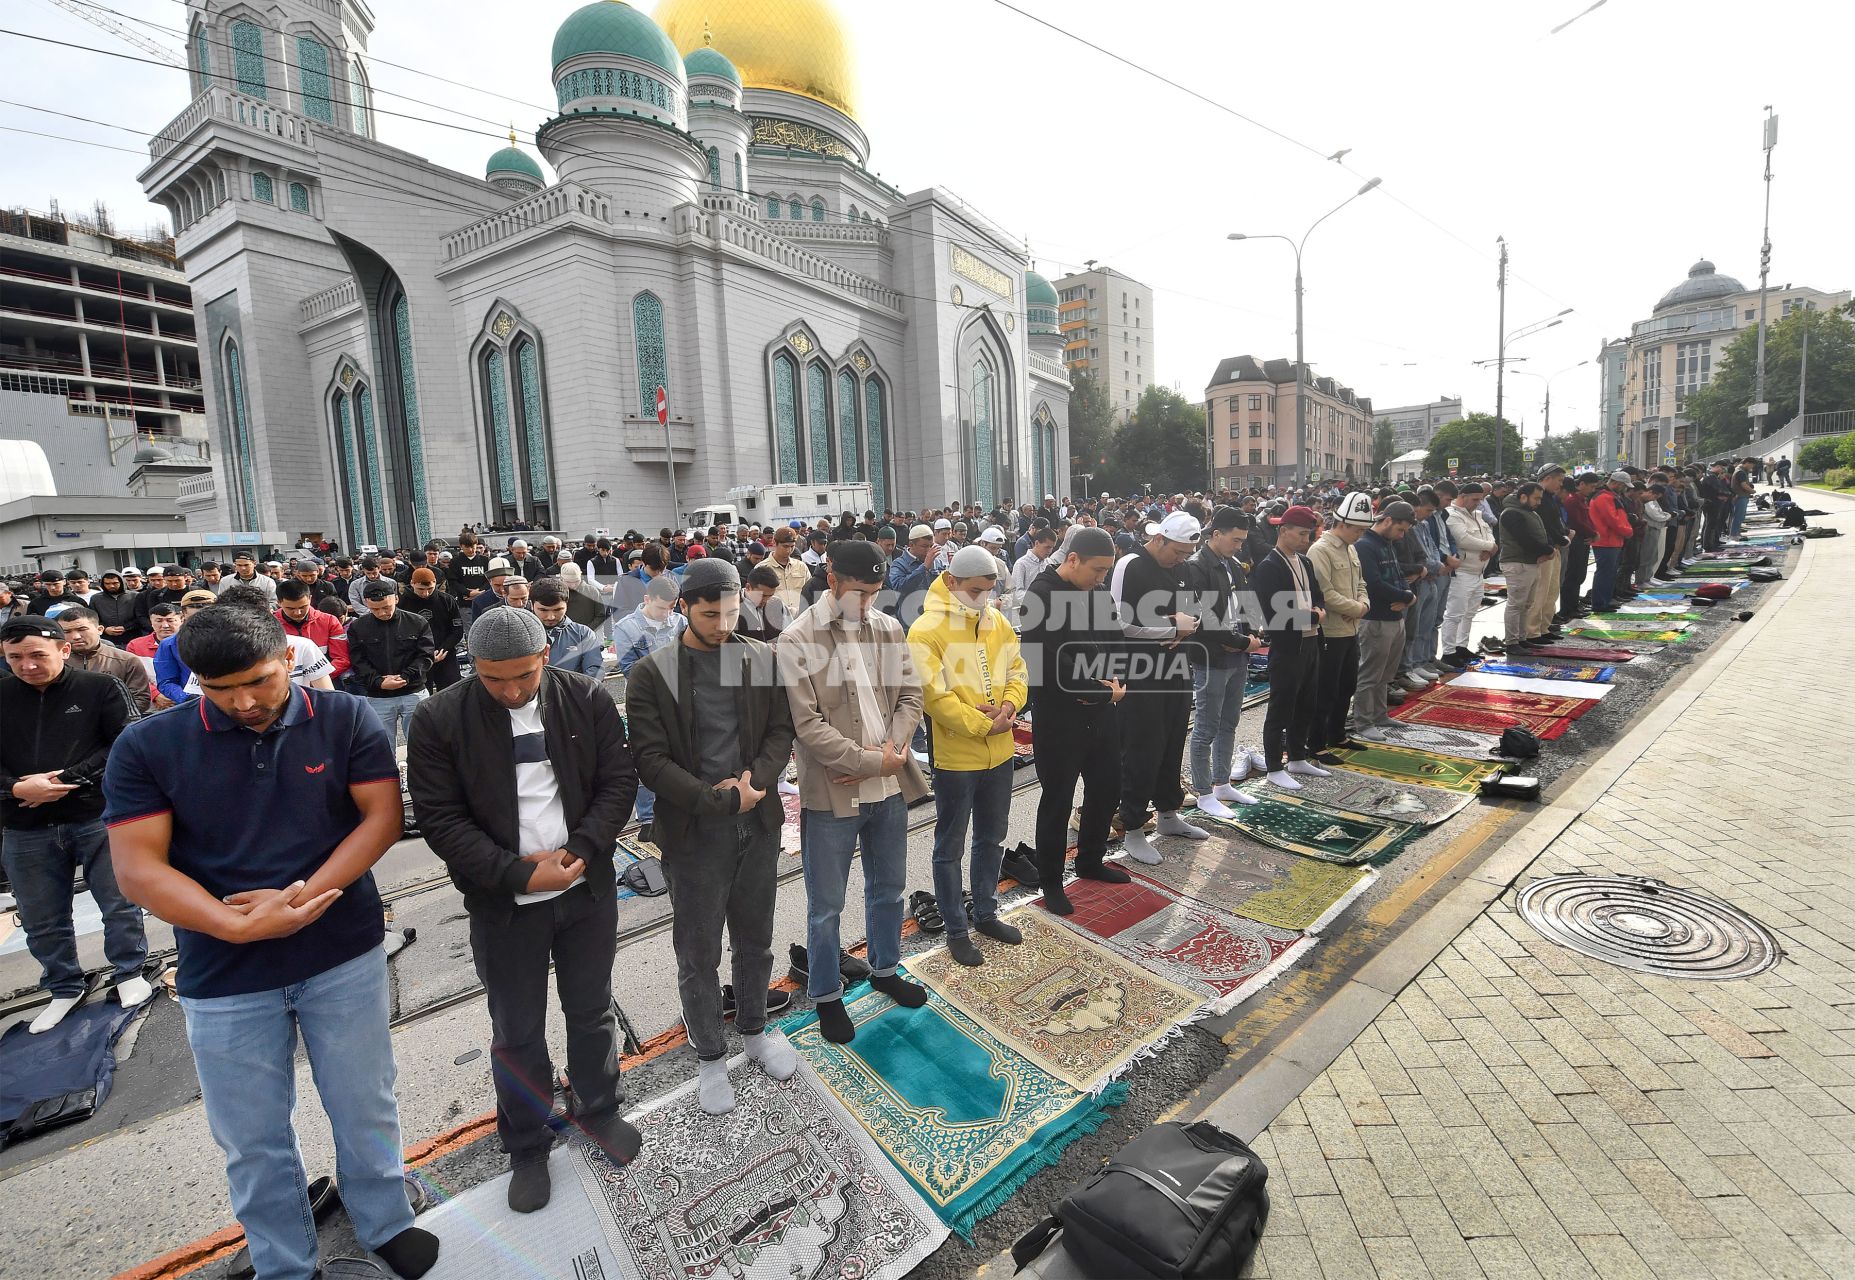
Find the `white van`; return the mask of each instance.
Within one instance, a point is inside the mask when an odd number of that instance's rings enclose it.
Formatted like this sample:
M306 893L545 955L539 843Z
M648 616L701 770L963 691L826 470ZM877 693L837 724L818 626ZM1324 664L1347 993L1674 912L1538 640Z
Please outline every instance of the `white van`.
M786 524L795 519L810 523L822 517L836 521L843 512L850 511L859 519L873 507L870 487L866 485L784 484L765 486L737 486L728 490L725 501L700 508L691 513L690 526L705 530L713 524Z

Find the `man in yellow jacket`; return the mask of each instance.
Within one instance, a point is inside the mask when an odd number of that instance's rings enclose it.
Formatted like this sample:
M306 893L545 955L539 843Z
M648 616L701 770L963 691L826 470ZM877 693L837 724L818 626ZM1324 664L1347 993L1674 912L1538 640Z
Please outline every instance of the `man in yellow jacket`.
M1028 695L1028 678L1017 635L1004 615L990 603L999 567L987 548L974 544L958 551L928 589L922 613L909 630L909 641L923 690L924 711L932 719L936 813L933 870L938 909L946 925L949 952L961 965L982 966L984 955L970 937L969 928L1009 946L1022 943L1020 931L998 920L996 892L1008 824L1015 743L1013 728ZM971 827L972 921L968 921L963 903L962 848Z

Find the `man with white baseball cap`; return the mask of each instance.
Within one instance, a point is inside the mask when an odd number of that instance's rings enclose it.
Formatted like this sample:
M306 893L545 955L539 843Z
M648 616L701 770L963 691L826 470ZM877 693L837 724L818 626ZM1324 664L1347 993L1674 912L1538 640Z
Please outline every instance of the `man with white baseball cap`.
M1150 866L1162 860L1142 831L1149 804L1158 811L1158 834L1202 840L1209 834L1178 816L1185 799L1181 775L1191 704L1190 656L1179 644L1198 630L1198 619L1183 610L1181 567L1203 536L1200 521L1185 512L1175 512L1145 526L1147 541L1118 559L1109 582L1126 647L1128 697L1124 699L1121 741L1122 785L1119 816L1129 857Z

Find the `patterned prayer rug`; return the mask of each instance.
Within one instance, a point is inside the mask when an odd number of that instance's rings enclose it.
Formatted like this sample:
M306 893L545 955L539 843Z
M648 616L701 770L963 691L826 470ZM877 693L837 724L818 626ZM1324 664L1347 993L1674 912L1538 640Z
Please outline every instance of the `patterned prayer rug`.
M1453 682L1421 693L1414 701L1437 703L1499 711L1517 712L1533 715L1578 717L1596 704L1592 699L1519 690L1508 690L1466 686ZM1407 700L1404 706L1410 706L1413 700Z
M1506 725L1491 732L1401 721L1379 727L1393 745L1439 754L1459 756L1471 760L1500 760L1499 733Z
M1135 880L1162 887L1180 898L1259 923L1297 932L1317 933L1377 877L1373 871L1315 861L1234 834L1220 850L1214 842L1195 842L1181 857L1168 856L1155 866L1138 868Z
M1576 637L1588 637L1608 641L1640 641L1662 643L1676 643L1684 641L1689 637L1684 632L1669 630L1604 629L1615 624L1590 625L1581 623L1569 626L1566 634Z
M1685 631L1691 629L1691 622L1687 621L1634 618L1599 614L1579 619L1573 624L1577 629L1604 631L1656 630L1667 631Z
M1485 708L1438 701L1412 700L1390 710L1392 717L1408 727L1468 731L1483 734L1499 734L1511 727L1525 727L1542 741L1560 738L1570 726L1571 717L1559 715L1539 715L1520 711ZM1394 738L1402 737L1401 732L1387 727L1386 734Z
M1126 1082L1111 1083L1095 1098L1048 1074L936 993L919 1009L905 1009L862 983L846 995L846 1009L857 1026L856 1038L842 1046L823 1038L813 1011L787 1019L781 1025L810 1070L945 1222L967 1239L976 1223L999 1207L1032 1175L1055 1163L1069 1142L1096 1129L1126 1096Z
M1614 678L1616 667L1611 666L1534 663L1510 663L1483 661L1474 664L1468 669L1473 672L1538 679L1545 678L1593 683L1608 683Z
M1743 577L1749 565L1739 565L1714 562L1693 565L1681 570L1680 575L1683 579L1706 578L1730 579L1736 577Z
M1477 673L1465 673L1451 680L1449 688L1462 690L1477 689L1511 691L1588 700L1600 700L1609 695L1616 686L1610 684L1517 677Z
M1499 763L1475 761L1383 744L1374 744L1355 748L1332 748L1343 759L1345 768L1395 782L1420 784L1472 795L1479 793L1482 783L1505 773L1505 766Z
M1338 810L1286 793L1271 791L1252 805L1230 804L1236 817L1226 820L1199 813L1205 820L1221 826L1232 827L1277 848L1326 862L1351 865L1400 850L1419 829L1414 823Z
M1590 616L1595 621L1622 623L1632 626L1640 626L1646 622L1661 624L1699 621L1704 615L1697 612L1670 611L1665 609L1647 608L1640 606L1623 606L1620 611L1594 614Z
M1021 767L1034 761L1034 741L1032 727L1027 723L1017 723L1013 727L1014 743L1014 761Z
M1300 777L1301 789L1294 796L1338 810L1429 826L1443 822L1473 801L1474 795L1409 783L1399 785L1344 769L1332 769L1328 778Z
M1222 1013L1242 1002L1300 960L1314 942L1300 932L1239 918L1197 902L1184 901L1138 878L1126 885L1078 879L1070 896L1076 913L1056 920L1066 926L1087 932L1113 952L1204 994L1212 1001L1212 1013Z
M1609 646L1594 642L1582 642L1562 643L1538 647L1527 652L1528 657L1563 659L1580 662L1616 664L1625 663L1645 652L1653 652L1653 648L1641 650Z
M1242 706L1248 708L1259 704L1267 700L1270 686L1267 679L1252 673L1247 676Z
M1203 1002L1199 993L1142 970L1053 920L1041 907L1025 907L1002 917L1024 932L1023 944L1009 947L975 935L987 962L976 969L957 964L943 947L911 958L907 967L914 977L1041 1067L1080 1090L1095 1091L1197 1013Z
M798 795L784 794L781 797L784 814L781 839L782 852L791 855L799 855L801 848L800 824L802 808L801 799Z
M576 1166L620 1255L619 1276L696 1280L839 1280L843 1277L881 1276L898 1280L936 1249L947 1234L927 1204L885 1157L883 1150L804 1065L785 1083L774 1082L741 1056L730 1065L738 1103L731 1114L715 1118L700 1110L694 1080L629 1119L643 1131L643 1150L635 1161L621 1169L590 1144L575 1144Z

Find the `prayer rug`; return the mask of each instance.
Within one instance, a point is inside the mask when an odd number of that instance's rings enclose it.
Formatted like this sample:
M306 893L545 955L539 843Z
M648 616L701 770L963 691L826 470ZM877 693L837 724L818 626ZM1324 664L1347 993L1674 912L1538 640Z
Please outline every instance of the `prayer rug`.
M71 1095L74 1110L82 1101L85 1115L93 1114L109 1096L116 1067L115 1045L143 1005L124 1009L117 1003L100 1001L72 1010L54 1029L33 1036L25 1019L15 1022L0 1039L0 1135L22 1114L39 1102Z
M1316 931L1376 876L1368 870L1323 863L1263 844L1236 832L1224 842L1190 842L1182 856L1166 855L1158 865L1139 867L1135 877L1213 909L1289 930Z
M1474 795L1414 784L1394 785L1385 780L1342 769L1332 769L1329 777L1297 777L1302 787L1294 796L1339 810L1428 826L1440 824L1473 801Z
M1339 810L1286 793L1274 792L1259 797L1256 805L1229 804L1236 817L1227 820L1200 813L1201 818L1221 826L1232 827L1277 848L1326 862L1351 865L1400 850L1419 829L1416 824Z
M1653 649L1643 650L1607 646L1593 642L1561 643L1555 645L1541 646L1527 651L1527 657L1551 658L1581 662L1618 664L1630 661L1641 653L1654 651Z
M1611 684L1550 679L1539 679L1480 673L1465 673L1451 680L1449 687L1453 689L1477 689L1510 691L1589 700L1602 700L1616 687Z
M1299 961L1314 942L1299 931L1239 918L1197 902L1184 901L1136 878L1130 885L1078 879L1070 898L1076 909L1074 915L1056 918L1060 924L1088 933L1114 953L1199 991L1212 1001L1212 1013L1226 1013Z
M846 995L846 1010L858 1028L855 1040L842 1046L823 1038L813 1011L787 1019L780 1025L817 1079L848 1111L946 1224L969 1240L973 1225L1005 1203L1032 1175L1057 1162L1069 1142L1096 1129L1125 1097L1128 1085L1116 1081L1093 1098L1043 1071L936 993L919 1009L906 1009L862 983Z
M1553 740L1562 736L1570 726L1571 717L1559 715L1538 715L1520 711L1484 708L1439 701L1412 700L1390 710L1391 716L1407 727L1467 731L1496 736L1511 727L1524 727L1540 740ZM1396 740L1403 736L1401 731L1386 727L1386 734Z
M1270 686L1266 678L1260 678L1252 672L1246 679L1246 684L1242 702L1244 708L1255 706L1267 700Z
M791 855L798 855L801 850L801 820L802 806L800 796L793 794L782 794L781 798L784 814L781 839L782 852Z
M1666 621L1598 614L1576 620L1573 626L1583 630L1614 631L1625 631L1647 629L1665 631L1685 631L1691 629L1691 621Z
M573 1143L576 1169L621 1257L617 1277L760 1280L838 1280L842 1277L882 1276L898 1280L936 1249L947 1234L927 1204L891 1164L881 1147L804 1064L788 1081L776 1083L741 1055L729 1065L738 1104L728 1116L712 1117L699 1107L695 1079L629 1118L643 1132L643 1151L622 1169L589 1143Z
M425 1280L513 1280L518 1277L566 1277L575 1280L621 1280L620 1243L611 1229L599 1192L581 1181L588 1162L582 1145L568 1144L556 1147L548 1158L552 1192L547 1206L533 1213L516 1213L507 1206L509 1173L502 1173L418 1215L417 1225L438 1237L440 1256Z
M957 964L944 947L910 958L907 968L913 976L1039 1066L1077 1089L1096 1091L1198 1013L1203 1001L1198 993L1143 970L1053 920L1041 907L1024 907L1002 917L1024 932L1023 944L1009 947L975 935L987 959L983 966L971 968Z
M1499 735L1504 726L1491 732L1469 730L1439 725L1430 725L1399 720L1379 727L1392 744L1434 753L1458 756L1474 760L1500 760Z
M1671 610L1659 607L1649 607L1637 605L1625 605L1617 612L1591 614L1593 620L1605 622L1618 622L1638 627L1646 622L1654 622L1658 624L1699 621L1704 615L1696 612Z
M1556 665L1544 663L1510 663L1483 661L1474 664L1469 670L1476 673L1511 676L1524 678L1566 680L1590 683L1608 683L1614 678L1616 667L1608 665Z
M1586 624L1575 624L1568 627L1568 634L1575 637L1590 637L1602 640L1635 641L1662 643L1679 643L1689 638L1684 632L1673 630L1657 630L1607 629L1603 626L1594 626ZM1678 626L1687 624L1670 624Z
M1399 783L1416 783L1472 795L1478 794L1484 781L1504 775L1505 767L1502 763L1476 761L1383 744L1374 744L1355 748L1341 747L1331 748L1342 759L1347 769Z
M1683 579L1704 578L1712 578L1729 579L1743 576L1749 565L1742 566L1715 562L1692 565L1681 570L1680 575Z
M1409 707L1413 701L1436 703L1498 711L1518 712L1530 715L1578 717L1596 704L1589 698L1523 691L1480 688L1450 683L1423 693L1402 705Z
M1014 742L1014 760L1020 767L1034 761L1034 740L1031 725L1027 723L1016 723L1013 728Z

